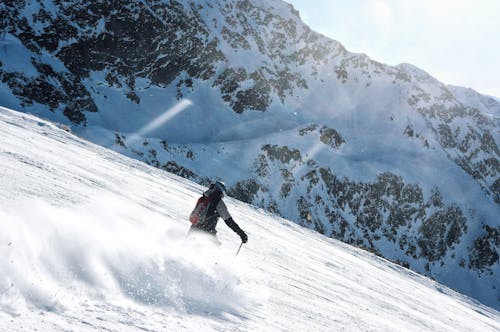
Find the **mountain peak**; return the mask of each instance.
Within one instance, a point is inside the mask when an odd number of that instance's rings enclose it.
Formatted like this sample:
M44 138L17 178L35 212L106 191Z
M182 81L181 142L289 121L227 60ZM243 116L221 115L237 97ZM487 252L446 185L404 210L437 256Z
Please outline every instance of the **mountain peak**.
M435 83L436 83L440 82L425 71L420 68L408 63L402 63L398 65L395 67L406 73L410 75L416 80L422 82L426 82L424 81Z

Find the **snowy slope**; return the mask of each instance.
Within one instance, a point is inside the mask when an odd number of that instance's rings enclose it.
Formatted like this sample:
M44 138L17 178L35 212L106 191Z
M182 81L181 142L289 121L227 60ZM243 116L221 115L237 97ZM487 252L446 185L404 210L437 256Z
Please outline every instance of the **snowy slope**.
M219 225L219 236L223 243L219 249L186 240L187 216L202 188L192 183L82 140L50 123L31 116L0 108L0 256L0 331L44 330L49 331L77 330L146 331L333 331L499 331L500 313L419 275L363 251L356 249L234 200L228 199L230 212L251 238L238 257L234 257L239 239L223 225Z
M340 43L310 30L290 4L280 0L178 0L104 2L39 0L0 3L0 82L0 105L68 125L78 136L203 184L209 178L224 177L233 196L329 236L367 249L435 279L500 310L498 281L500 274L500 166L498 101L468 89L445 85L410 63L390 67L344 49Z

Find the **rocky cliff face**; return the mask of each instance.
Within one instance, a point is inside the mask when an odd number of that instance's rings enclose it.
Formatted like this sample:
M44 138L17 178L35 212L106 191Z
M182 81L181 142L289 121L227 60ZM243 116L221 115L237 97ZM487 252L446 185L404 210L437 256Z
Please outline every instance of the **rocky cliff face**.
M442 84L418 68L405 64L393 67L373 61L364 55L349 53L339 43L308 29L292 6L277 0L177 1L173 0L92 2L47 0L43 1L4 1L0 6L0 104L68 124L75 133L133 157L204 184L217 176L227 181L232 196L261 207L330 236L360 246L438 280L498 308L500 303L499 276L500 215L499 102L470 90ZM177 103L188 99L190 107L171 113Z

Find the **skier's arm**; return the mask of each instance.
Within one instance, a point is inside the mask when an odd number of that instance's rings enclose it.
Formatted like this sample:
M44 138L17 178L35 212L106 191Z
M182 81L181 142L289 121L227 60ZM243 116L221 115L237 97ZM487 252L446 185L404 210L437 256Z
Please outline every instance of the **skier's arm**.
M232 229L235 233L239 235L243 243L247 242L248 238L246 234L236 223L232 218L228 211L226 206L224 202L221 200L217 206L217 211L219 215L225 222L228 227Z
M236 233L239 235L243 243L245 243L248 241L248 237L244 231L240 228L232 218L227 219L229 220L224 220L227 225Z

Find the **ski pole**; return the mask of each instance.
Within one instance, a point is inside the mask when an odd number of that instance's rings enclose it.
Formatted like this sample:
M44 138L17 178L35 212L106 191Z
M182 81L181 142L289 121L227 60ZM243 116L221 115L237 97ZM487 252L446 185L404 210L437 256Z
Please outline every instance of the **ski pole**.
M239 247L235 256L235 257L238 256L239 253L243 244L243 243L242 241Z

